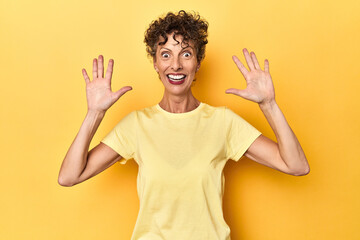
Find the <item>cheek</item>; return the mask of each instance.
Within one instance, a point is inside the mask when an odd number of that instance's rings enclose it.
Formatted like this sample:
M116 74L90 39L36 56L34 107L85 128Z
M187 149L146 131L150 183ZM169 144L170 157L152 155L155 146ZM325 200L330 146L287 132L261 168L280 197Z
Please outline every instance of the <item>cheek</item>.
M165 63L161 63L157 65L158 69L160 72L164 72L169 66L167 65L170 65Z
M191 64L188 69L193 73L196 73L197 69L197 65Z

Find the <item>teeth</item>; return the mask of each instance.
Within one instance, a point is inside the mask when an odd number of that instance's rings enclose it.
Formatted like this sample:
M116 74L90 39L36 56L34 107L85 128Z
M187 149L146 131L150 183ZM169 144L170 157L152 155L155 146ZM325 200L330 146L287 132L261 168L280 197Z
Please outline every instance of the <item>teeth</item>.
M178 80L181 80L187 76L183 75L173 75L169 74L168 77L172 80L176 80L174 81Z

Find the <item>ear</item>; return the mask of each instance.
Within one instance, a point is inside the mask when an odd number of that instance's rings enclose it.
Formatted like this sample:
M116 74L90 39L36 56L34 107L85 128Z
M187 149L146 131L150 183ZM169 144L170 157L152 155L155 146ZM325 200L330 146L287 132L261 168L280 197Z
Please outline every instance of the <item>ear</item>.
M201 64L200 62L197 66L196 71L196 73L199 69L201 65Z
M153 65L154 63L154 68L157 73L159 73L159 70L157 66L156 67L156 62L154 60Z
M157 73L159 72L159 70L156 63L156 59L154 57L153 62L153 64L154 68Z

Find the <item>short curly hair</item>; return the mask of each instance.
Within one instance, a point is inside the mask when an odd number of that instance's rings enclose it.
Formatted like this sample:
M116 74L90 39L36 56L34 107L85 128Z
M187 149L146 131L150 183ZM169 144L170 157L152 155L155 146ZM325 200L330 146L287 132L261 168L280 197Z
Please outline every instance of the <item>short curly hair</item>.
M208 22L204 19L200 17L198 13L191 14L181 9L176 15L172 12L168 12L165 17L155 20L150 24L148 28L145 32L145 37L144 42L146 45L146 49L148 56L155 59L157 47L159 45L163 45L168 41L167 34L174 33L173 37L175 41L180 42L175 39L175 35L181 35L183 39L182 43L185 43L187 48L189 41L193 41L195 47L196 55L198 63L199 63L204 59L205 55L205 47L208 42L207 40L208 34L207 32L208 28ZM160 36L164 37L164 41L158 43Z

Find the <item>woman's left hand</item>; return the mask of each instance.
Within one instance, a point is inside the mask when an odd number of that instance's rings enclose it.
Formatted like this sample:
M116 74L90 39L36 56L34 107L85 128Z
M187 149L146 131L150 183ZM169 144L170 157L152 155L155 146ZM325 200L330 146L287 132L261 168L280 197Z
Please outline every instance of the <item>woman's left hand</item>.
M267 59L265 59L264 67L264 71L261 69L257 59L254 52L249 53L245 47L243 51L246 61L250 71L247 70L247 69L236 56L233 56L233 60L243 75L246 81L247 85L246 89L239 89L231 88L226 90L226 93L234 94L251 101L261 104L265 104L270 103L275 100L275 94L273 85L271 77L269 71L269 63Z

